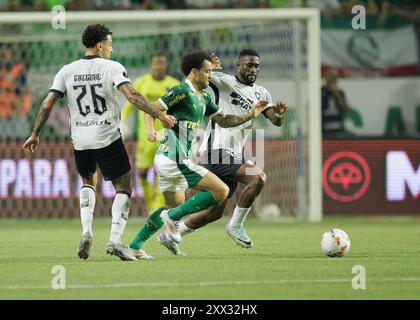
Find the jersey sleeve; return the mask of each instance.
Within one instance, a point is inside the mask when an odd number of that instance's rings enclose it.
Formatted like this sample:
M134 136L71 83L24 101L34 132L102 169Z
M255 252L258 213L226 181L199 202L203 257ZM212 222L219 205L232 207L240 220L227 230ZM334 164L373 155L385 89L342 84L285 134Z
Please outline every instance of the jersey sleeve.
M53 83L50 89L49 88L49 92L54 92L60 95L61 99L63 97L66 92L65 81L65 67L63 67L56 75L54 79Z
M220 87L222 85L223 81L223 79L225 75L223 72L219 71L212 71L211 73L211 77L210 82L214 85L218 87Z
M171 108L175 107L185 99L188 97L188 92L180 86L176 86L170 89L169 89L167 93L159 98L159 101L167 110Z
M128 77L127 72L124 66L117 62L114 62L111 71L111 75L114 87L118 88L122 85L127 83L131 83L131 81Z
M222 110L218 105L213 102L209 94L208 93L204 93L206 101L206 105L205 116L212 118L214 116L221 113L222 111Z

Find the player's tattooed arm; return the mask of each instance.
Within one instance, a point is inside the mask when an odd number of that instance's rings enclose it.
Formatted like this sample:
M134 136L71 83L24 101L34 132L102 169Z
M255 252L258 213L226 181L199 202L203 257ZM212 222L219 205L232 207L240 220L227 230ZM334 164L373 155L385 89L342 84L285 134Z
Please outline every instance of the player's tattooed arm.
M160 120L165 128L171 128L176 122L174 118L165 114L162 110L156 108L156 106L149 103L146 98L137 91L136 91L131 83L127 83L120 86L119 89L131 104L135 105L136 107L155 118Z
M156 109L153 105L149 103L147 99L137 91L135 89L130 82L120 86L119 89L127 99L130 103L134 105L141 110L149 114L154 118L158 118L161 112L160 110Z
M273 125L277 126L281 126L283 124L285 115L287 108L287 102L284 100L279 100L274 107L267 110L265 112L266 117L271 121Z
M38 112L34 127L32 133L34 135L38 136L41 130L48 119L56 102L62 95L57 92L53 91L49 92L46 98L42 103L40 108Z
M44 125L47 121L57 100L62 97L62 93L55 91L50 91L45 99L42 103L38 112L34 127L31 136L24 142L23 149L27 152L34 152L39 144L39 135Z
M268 103L268 101L262 100L261 99L249 112L249 113L239 116L238 115L224 114L223 112L213 116L212 120L216 122L219 126L224 128L231 127L235 127L247 122L257 117Z

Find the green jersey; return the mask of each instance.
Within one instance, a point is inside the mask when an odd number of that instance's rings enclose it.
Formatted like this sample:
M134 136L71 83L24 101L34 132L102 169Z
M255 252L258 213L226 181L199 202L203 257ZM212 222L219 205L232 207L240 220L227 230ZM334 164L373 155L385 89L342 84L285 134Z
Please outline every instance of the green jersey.
M162 154L178 162L185 159L191 159L192 155L192 143L195 138L197 130L200 127L203 116L212 117L222 111L212 100L208 93L203 91L197 92L190 81L186 80L185 82L171 89L163 96L159 99L160 103L167 109L167 114L173 116L177 119L177 123L173 128L165 130L165 135L161 142L156 154Z

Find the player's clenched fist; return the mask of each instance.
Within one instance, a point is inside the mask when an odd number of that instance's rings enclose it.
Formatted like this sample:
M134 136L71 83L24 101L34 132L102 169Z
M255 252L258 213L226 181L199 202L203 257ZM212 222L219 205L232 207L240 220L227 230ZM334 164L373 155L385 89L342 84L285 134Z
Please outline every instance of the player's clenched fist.
M25 142L23 145L23 150L24 148L25 153L32 152L33 154L35 150L39 144L39 137L34 135L31 135Z

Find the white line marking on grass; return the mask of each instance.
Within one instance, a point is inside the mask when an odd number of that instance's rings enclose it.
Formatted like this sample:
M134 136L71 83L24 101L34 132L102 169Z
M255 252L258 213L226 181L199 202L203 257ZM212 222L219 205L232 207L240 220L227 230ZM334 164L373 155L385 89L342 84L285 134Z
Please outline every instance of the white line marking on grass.
M140 287L176 287L183 286L181 287L196 286L215 286L238 285L252 285L265 284L269 285L284 284L305 284L328 283L351 283L351 278L347 279L324 279L290 280L285 279L283 280L277 280L233 281L221 281L199 282L182 283L174 282L130 283L108 284L89 284L83 285L79 284L73 285L67 285L65 289L90 289L113 288ZM401 278L370 279L369 282L379 283L382 282L420 282L420 278L416 277L405 277ZM37 289L52 289L51 286L45 285L22 286L18 285L11 285L7 286L0 286L0 290L14 290Z

